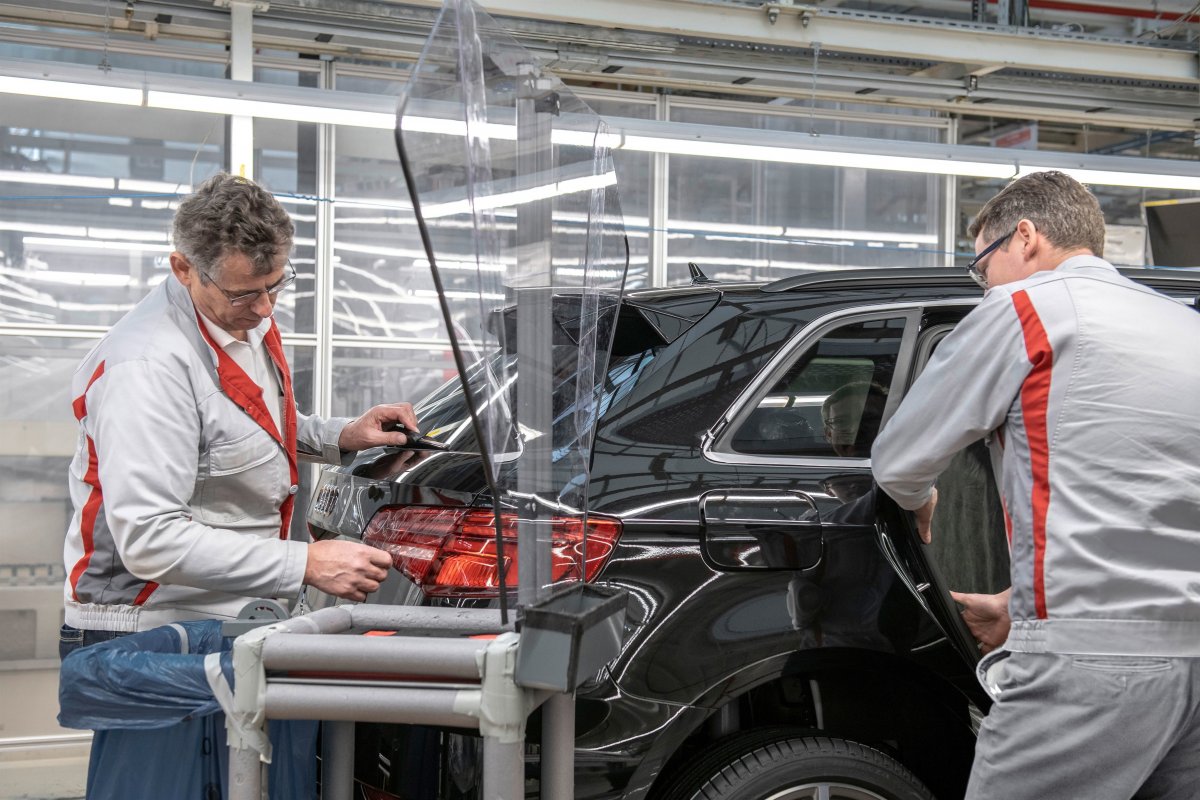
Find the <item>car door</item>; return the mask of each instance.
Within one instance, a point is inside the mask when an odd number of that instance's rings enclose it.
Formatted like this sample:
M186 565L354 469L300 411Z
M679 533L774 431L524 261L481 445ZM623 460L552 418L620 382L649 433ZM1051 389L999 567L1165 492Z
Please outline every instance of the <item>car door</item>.
M875 560L884 559L910 595L938 625L932 637L944 636L969 664L979 656L947 589L971 591L1002 590L992 586L996 574L1007 575L1007 556L989 561L979 580L963 581L962 577L978 570L970 554L973 526L984 513L968 509L975 494L988 501L980 482L990 479L990 468L975 449L956 458L954 487L939 526L946 529L945 541L922 546L908 515L872 487L869 456L876 433L898 405L905 389L939 342L972 305L947 306L893 305L839 312L814 323L787 345L746 391L708 442L708 458L738 464L743 492L711 491L702 501L702 546L711 566L725 570L792 569L803 575L825 565L820 581L826 613L837 572L844 591L870 590ZM870 641L867 628L880 624L859 608L841 616L846 641ZM844 630L847 619L862 625L862 631ZM912 644L919 648L930 641L922 637Z

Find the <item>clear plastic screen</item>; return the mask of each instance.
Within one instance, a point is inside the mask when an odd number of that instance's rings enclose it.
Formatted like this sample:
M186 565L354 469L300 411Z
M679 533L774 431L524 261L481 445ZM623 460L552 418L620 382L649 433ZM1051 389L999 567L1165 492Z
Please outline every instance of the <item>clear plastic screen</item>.
M448 0L435 24L400 104L397 137L410 191L484 457L500 505L519 516L519 569L506 568L510 588L519 573L520 602L536 600L550 583L551 525L556 519L586 517L588 476L596 414L628 261L628 253L608 135L601 120L471 0Z

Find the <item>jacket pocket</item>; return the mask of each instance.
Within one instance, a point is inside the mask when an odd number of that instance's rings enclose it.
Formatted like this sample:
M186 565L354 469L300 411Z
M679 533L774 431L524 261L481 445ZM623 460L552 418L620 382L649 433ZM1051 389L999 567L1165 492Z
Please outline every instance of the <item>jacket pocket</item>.
M1011 653L1001 647L996 649L982 657L976 666L976 677L983 688L994 701L999 700L1003 690L1004 677L1003 672Z
M1143 656L1106 656L1078 655L1072 657L1072 665L1077 668L1101 672L1120 674L1155 672L1169 670L1172 665L1171 660L1165 657Z
M286 480L286 474L281 478L280 464L271 462L284 460L284 455L276 443L264 431L255 431L232 441L214 443L209 446L204 473L200 478L199 502L193 506L193 512L198 521L221 524L227 524L253 518L266 522L278 507L281 491L280 480Z

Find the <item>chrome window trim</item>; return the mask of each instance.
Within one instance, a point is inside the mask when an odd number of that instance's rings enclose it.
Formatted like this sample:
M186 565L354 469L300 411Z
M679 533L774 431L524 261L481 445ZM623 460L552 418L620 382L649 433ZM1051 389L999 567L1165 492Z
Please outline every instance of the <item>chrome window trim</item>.
M919 335L920 318L925 309L943 307L974 307L982 298L968 298L927 301L908 301L851 307L832 312L812 321L783 345L754 379L743 390L717 422L702 436L701 451L705 459L713 463L826 468L870 469L870 458L798 456L774 456L733 452L728 444L732 434L753 409L752 400L768 388L799 354L831 329L854 319L879 319L903 317L906 323L891 387L903 387L903 392L890 391L881 426L885 425L907 392L910 381L909 371L914 362L913 357Z

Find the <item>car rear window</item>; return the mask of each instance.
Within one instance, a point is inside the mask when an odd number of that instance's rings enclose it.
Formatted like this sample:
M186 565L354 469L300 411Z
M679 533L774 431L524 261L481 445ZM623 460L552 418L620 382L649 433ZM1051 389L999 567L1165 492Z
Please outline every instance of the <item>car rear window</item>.
M478 442L471 424L464 391L457 376L416 405L416 412L423 431L433 438L449 444L456 450L467 452L479 452ZM646 367L653 361L657 349L655 341L649 341L642 351L611 356L604 378L596 387L596 406L600 415L631 390ZM579 423L574 416L575 382L562 379L553 389L554 448L563 448L572 446ZM573 345L554 345L555 363L573 363ZM504 359L510 374L515 374L517 359L516 354L497 354L494 359ZM517 402L516 381L512 381L508 388L508 403L515 408ZM476 403L484 402L482 394L477 392ZM472 386L482 386L483 381L472 381Z

